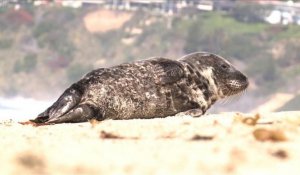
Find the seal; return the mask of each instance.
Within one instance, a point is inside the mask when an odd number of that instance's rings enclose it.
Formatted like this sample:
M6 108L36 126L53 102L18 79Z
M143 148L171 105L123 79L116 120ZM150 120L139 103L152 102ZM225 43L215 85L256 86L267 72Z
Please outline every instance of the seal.
M93 119L99 120L110 119L125 119L166 117L176 115L190 115L196 117L203 115L217 100L239 93L245 90L248 85L248 81L247 77L235 68L225 59L215 54L206 52L197 52L185 56L177 60L158 57L135 62L122 64L108 68L101 68L94 70L87 74L77 82L73 84L67 89L64 92L53 105L37 116L32 122L47 124L53 123L84 122Z

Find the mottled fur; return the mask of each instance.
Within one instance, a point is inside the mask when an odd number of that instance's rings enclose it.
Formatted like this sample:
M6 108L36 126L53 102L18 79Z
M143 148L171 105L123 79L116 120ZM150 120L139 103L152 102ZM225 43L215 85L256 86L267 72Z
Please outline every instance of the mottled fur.
M123 119L163 117L170 116L177 114L186 114L194 116L199 116L205 113L207 109L219 99L241 92L248 86L248 81L246 77L232 66L228 61L221 57L214 54L201 52L188 55L183 57L178 60L172 60L165 58L153 58L132 63L123 64L109 68L100 68L89 73L80 80L67 89L57 101L33 121L39 123L83 122L93 118L98 120L109 119Z

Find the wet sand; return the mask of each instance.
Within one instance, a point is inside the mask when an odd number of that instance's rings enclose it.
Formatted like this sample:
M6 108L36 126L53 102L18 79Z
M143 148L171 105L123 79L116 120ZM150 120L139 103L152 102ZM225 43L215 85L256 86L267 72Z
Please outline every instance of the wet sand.
M198 118L193 118L188 116L153 119L118 120L109 120L98 122L94 121L76 124L63 124L43 126L22 125L14 120L0 120L0 148L0 174L6 175L35 174L102 174L106 175L113 174L159 174L163 175L168 174L229 174L236 174L251 175L258 174L265 175L300 174L300 112L281 112L256 115L257 121L254 114L239 114L235 113L211 114ZM255 131L265 131L258 134L256 139L253 133Z

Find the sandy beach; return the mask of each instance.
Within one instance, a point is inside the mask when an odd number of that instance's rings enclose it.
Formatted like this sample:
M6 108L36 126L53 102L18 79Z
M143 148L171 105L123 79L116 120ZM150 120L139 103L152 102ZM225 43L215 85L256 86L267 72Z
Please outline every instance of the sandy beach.
M93 121L84 123L41 126L23 125L14 120L2 120L0 124L1 148L0 155L0 174L6 175L29 174L108 174L236 174L250 175L259 174L265 175L270 174L274 175L291 174L300 174L300 137L300 112L281 112L257 115L251 114L228 113L220 114L209 114L199 118L193 118L188 116L151 119L119 120L108 120L99 122Z

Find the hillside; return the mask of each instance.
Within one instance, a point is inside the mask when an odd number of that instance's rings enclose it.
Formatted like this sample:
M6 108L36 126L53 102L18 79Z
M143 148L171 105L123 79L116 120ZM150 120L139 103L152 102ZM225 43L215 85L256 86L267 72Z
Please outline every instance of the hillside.
M300 27L291 25L287 26L268 25L259 21L246 22L238 18L236 11L231 14L224 14L219 12L199 13L185 13L175 16L157 16L145 11L129 12L109 11L95 7L84 7L79 10L55 6L51 7L34 7L28 6L16 11L11 8L0 8L0 95L8 97L15 96L33 97L39 99L49 99L54 100L63 90L90 70L100 67L104 67L154 56L163 56L176 59L188 53L198 51L206 51L213 52L226 57L249 76L251 84L246 94L238 100L225 105L220 105L213 110L217 111L232 110L250 111L265 103L278 93L284 93L292 95L291 99L279 105L280 110L294 110L299 108L299 103L293 103L295 97L300 86L300 61L299 56L300 44Z

